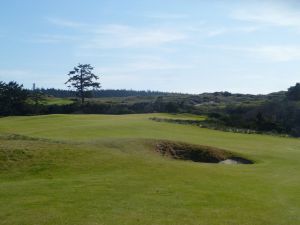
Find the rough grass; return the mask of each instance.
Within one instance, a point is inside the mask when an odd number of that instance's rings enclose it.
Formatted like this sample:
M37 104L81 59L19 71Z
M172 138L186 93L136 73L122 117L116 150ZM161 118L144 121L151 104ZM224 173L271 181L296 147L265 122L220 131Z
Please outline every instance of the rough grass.
M166 115L135 115L113 116L89 115L52 115L50 116L24 117L10 117L0 119L0 224L55 224L90 225L101 224L105 225L122 224L205 225L230 225L273 225L300 224L300 139L284 138L260 135L237 134L197 128L192 126L163 123L157 123L148 119L149 117ZM175 160L161 155L153 150L153 143L161 139L215 147L228 150L256 161L254 165L224 165Z

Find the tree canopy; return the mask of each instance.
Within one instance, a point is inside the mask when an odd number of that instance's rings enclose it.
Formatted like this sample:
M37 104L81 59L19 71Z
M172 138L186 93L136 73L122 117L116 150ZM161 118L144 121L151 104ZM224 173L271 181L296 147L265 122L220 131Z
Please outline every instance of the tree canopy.
M300 83L297 83L296 85L289 88L287 94L288 99L290 100L299 101L300 99Z
M23 112L26 101L28 97L28 91L23 89L23 85L19 85L19 84L13 81L6 83L0 81L0 111L2 115L5 115L20 114Z
M70 89L72 87L76 89L78 95L81 99L81 102L84 103L85 98L90 96L89 95L89 90L94 89L92 90L96 90L101 87L99 82L96 81L100 78L92 72L94 68L89 64L79 64L78 66L74 67L75 68L68 73L69 78L65 84L71 84L69 85Z

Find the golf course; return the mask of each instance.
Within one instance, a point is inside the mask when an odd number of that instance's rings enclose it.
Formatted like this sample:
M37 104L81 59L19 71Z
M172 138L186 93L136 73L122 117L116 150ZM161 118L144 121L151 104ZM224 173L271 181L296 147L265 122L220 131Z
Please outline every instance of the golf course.
M219 131L186 124L180 124L152 121L151 117L164 118L202 120L201 116L185 114L155 114L107 115L64 115L60 114L37 116L12 116L0 118L0 225L37 225L41 224L72 225L111 225L115 224L130 225L295 225L300 224L300 139L296 138L257 134L244 134ZM175 158L170 154L163 154L157 150L158 143L171 143L183 146L204 146L249 160L253 164L222 164Z

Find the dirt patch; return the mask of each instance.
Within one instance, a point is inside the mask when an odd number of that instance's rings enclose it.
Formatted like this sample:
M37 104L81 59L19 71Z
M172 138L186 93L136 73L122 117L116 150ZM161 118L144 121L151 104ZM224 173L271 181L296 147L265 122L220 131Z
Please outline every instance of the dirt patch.
M180 142L162 141L156 144L156 151L165 156L169 156L175 159L190 160L196 162L214 163L231 164L252 164L254 163L250 160L237 156L229 151L209 146L195 145Z

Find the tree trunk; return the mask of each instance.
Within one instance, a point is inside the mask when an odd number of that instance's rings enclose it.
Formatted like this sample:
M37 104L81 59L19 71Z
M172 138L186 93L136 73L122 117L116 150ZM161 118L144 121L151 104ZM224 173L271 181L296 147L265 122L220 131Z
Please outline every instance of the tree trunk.
M83 84L83 79L82 68L80 71L80 79L81 91L80 89L81 95L81 103L84 104L84 92L83 87L84 89Z
M83 105L84 101L84 94L85 93L81 92L81 102Z

